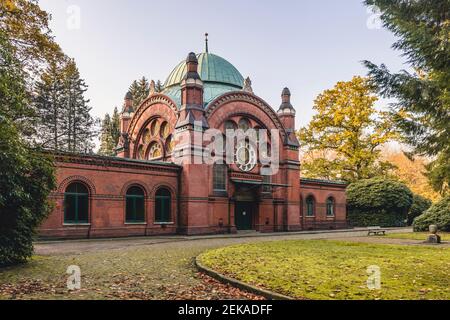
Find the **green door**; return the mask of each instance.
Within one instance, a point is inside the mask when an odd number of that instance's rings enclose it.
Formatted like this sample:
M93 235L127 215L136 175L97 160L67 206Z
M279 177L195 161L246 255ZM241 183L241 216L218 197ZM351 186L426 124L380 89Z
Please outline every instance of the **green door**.
M249 202L237 202L236 204L235 215L235 223L238 231L239 230L253 230L253 203Z

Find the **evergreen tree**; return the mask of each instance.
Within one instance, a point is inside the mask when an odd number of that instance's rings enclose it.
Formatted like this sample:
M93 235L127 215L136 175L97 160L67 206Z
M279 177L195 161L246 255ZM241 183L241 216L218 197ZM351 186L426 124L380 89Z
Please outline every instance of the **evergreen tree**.
M120 120L119 113L117 107L116 107L112 116L106 114L102 122L101 128L100 147L98 154L108 156L112 156L116 155L115 150L119 142L120 134Z
M71 152L87 153L92 152L94 146L93 139L97 133L95 127L97 123L90 114L92 108L88 106L89 100L84 99L84 94L87 90L87 86L81 77L74 61L69 59L63 71L64 75L64 82L66 101L66 108L64 108L64 117L65 121L62 124L67 134L63 137L65 149Z
M449 192L450 174L450 65L450 21L449 17L450 5L449 0L419 0L415 1L395 0L365 0L366 5L378 7L381 12L381 18L385 27L393 32L399 39L393 46L394 49L402 51L414 72L391 73L385 65L378 66L370 62L365 62L375 86L383 97L392 98L396 100L392 105L391 112L396 125L402 131L404 140L408 144L414 147L414 154L430 156L436 160L428 166L428 176L432 185L439 191L444 194Z
M34 105L38 118L36 125L38 134L38 141L42 147L54 150L58 150L63 148L61 141L66 132L62 127L63 117L63 111L66 104L66 98L64 92L64 86L61 69L56 63L51 63L44 73L41 75L41 79L36 83L35 90L35 101Z
M155 91L158 93L162 92L164 89L164 87L161 81L159 80L156 82Z
M114 151L115 145L113 144L112 137L112 131L111 133L112 125L111 118L109 114L106 114L102 122L101 130L100 145L99 154L107 156L111 156L114 155Z
M38 115L37 128L37 139L41 146L49 149L74 152L91 152L94 146L93 139L96 133L95 127L97 123L90 114L91 109L88 105L89 101L84 98L87 87L83 79L80 78L79 72L74 61L68 59L61 66L53 63L48 67L37 84L35 90L35 101L34 105Z
M133 96L133 105L135 109L139 107L142 102L148 97L150 89L150 84L147 78L143 77L139 80L134 80L129 89Z
M112 140L114 144L114 149L118 145L121 134L120 125L120 115L117 107L115 107L114 110L113 114L111 118L111 132Z

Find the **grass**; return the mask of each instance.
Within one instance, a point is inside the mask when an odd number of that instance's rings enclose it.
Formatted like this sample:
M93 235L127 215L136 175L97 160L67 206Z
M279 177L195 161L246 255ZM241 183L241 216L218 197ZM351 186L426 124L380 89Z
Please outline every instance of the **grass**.
M240 245L209 251L198 257L202 263L211 268L236 279L267 289L299 299L379 299L383 300L402 299L450 299L450 249L442 247L393 245L380 244L350 243L336 241L287 241ZM382 290L368 290L367 285L367 268L375 264L381 268Z
M125 248L118 250L114 250L91 252L83 252L79 254L69 255L35 256L29 263L19 266L0 269L0 299L87 299L91 300L104 299L174 299L179 294L189 295L189 290L201 284L191 258L202 252L203 248L179 248L175 245L163 247ZM81 268L82 278L82 289L74 292L68 292L66 282L69 276L66 272L69 265L76 265Z
M387 233L386 238L400 239L415 240L420 240L425 241L430 233L428 232L417 232L413 233L398 233L388 234ZM450 233L446 232L448 233L437 233L441 236L442 240L442 241L446 241L450 240Z

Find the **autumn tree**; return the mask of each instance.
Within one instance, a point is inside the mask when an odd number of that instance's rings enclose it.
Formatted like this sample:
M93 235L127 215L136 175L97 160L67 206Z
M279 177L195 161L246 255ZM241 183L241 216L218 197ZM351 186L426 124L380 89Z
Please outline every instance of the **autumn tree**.
M380 160L380 147L394 137L391 125L385 114L375 109L376 98L366 78L356 76L350 82L340 82L332 89L324 91L315 101L314 108L317 113L307 127L301 129L297 134L305 154L314 155L302 163L302 174L306 177L315 178L338 179L351 182L388 174L392 167L389 163Z
M366 5L375 6L380 10L383 26L393 32L398 39L393 48L402 52L412 70L411 72L404 71L397 73L393 73L384 65L378 66L370 62L366 62L372 82L383 97L394 99L396 102L392 104L391 113L395 124L402 133L403 141L414 148L414 154L432 157L434 161L427 166L427 174L432 186L443 194L449 194L450 174L450 44L449 38L450 30L450 2L446 0L422 0L416 1L394 0L365 0Z
M37 0L0 0L0 28L3 32L7 42L12 45L14 49L12 53L19 63L23 64L25 70L29 75L28 81L33 80L40 72L44 68L52 61L57 61L63 59L64 55L59 46L54 40L49 27L50 15L39 7Z
M420 195L431 200L436 201L440 199L439 193L434 190L426 176L427 170L426 168L430 162L427 158L418 156L412 158L408 157L408 154L399 150L391 150L387 148L383 148L382 153L382 159L391 163L395 167L392 172L393 175L408 186L413 193Z

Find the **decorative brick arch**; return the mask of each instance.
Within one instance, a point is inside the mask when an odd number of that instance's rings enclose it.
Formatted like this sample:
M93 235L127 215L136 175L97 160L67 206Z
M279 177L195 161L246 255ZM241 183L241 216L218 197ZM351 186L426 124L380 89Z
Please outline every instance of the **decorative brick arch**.
M128 133L131 138L136 129L136 126L138 122L147 110L153 106L158 104L167 106L175 115L178 113L178 109L174 101L167 96L162 94L154 94L143 101L139 108L137 109L129 126Z
M146 197L149 197L150 193L149 192L149 188L143 181L137 180L131 180L124 184L124 185L121 190L120 194L121 196L125 196L129 188L135 186L141 187L144 191Z
M280 130L281 137L285 140L287 135L284 127L278 117L278 115L269 104L268 104L262 99L250 93L242 91L233 91L235 92L230 92L218 97L209 104L206 111L206 117L208 121L213 118L215 114L222 106L235 102L242 102L250 104L256 107L262 111L271 121L276 129ZM245 114L245 111L240 112Z
M154 198L156 197L156 193L159 189L164 188L169 190L171 194L172 198L172 200L174 200L178 198L177 192L176 192L174 187L166 183L159 183L153 187L151 193L151 197Z
M88 187L90 194L91 195L92 195L96 194L96 190L95 186L90 180L83 176L70 176L62 181L59 186L58 189L58 193L65 193L66 188L72 183L76 182L80 182L84 184Z

